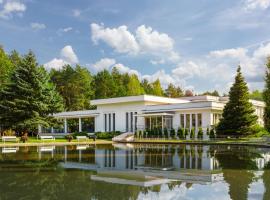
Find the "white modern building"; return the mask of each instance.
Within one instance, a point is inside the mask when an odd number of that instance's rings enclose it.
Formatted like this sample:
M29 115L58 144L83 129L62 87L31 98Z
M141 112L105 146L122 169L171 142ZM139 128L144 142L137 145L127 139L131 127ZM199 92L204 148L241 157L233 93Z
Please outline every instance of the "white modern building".
M158 128L177 129L181 127L190 129L194 127L196 131L200 126L204 131L207 128L217 124L222 115L222 111L229 98L225 97L203 96L197 96L177 98L170 98L147 95L141 95L137 96L133 96L103 99L91 100L90 104L96 106L96 110L87 110L67 112L58 113L53 116L62 121L64 125L61 130L51 129L50 132L58 132L67 133L71 132L70 123L76 131L99 132L109 132L113 131L128 132L135 132L136 130L140 130ZM258 116L258 123L263 125L264 102L252 100L250 100L255 109L255 112ZM41 128L39 131L44 132Z

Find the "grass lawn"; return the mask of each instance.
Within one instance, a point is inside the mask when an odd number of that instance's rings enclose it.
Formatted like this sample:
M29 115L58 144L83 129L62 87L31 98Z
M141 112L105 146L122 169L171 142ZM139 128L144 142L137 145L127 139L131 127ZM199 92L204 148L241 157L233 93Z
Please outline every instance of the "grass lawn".
M0 140L0 145L6 144L51 144L49 143L56 144L61 144L61 143L65 144L70 143L70 144L85 143L95 143L99 144L104 143L111 143L111 141L110 140L106 140L96 139L96 141L95 141L92 139L82 140L78 141L77 139L74 139L70 142L68 142L68 140L64 138L55 138L55 140L41 140L36 138L38 137L28 137L28 140L24 143L21 141L19 141L20 139L19 137L18 140L19 142L12 142L6 141L4 144L4 142Z

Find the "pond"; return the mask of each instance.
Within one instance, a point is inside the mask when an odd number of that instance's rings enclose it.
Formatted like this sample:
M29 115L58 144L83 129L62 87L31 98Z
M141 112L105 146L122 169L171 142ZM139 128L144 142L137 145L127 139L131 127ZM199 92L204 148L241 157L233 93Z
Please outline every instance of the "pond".
M95 145L27 147L17 147L0 148L0 200L13 199L80 199L108 199L112 200L131 199L230 199L236 200L253 199L270 200L270 149L241 146L234 146L224 145L214 146L192 145L150 145L114 144L112 145Z

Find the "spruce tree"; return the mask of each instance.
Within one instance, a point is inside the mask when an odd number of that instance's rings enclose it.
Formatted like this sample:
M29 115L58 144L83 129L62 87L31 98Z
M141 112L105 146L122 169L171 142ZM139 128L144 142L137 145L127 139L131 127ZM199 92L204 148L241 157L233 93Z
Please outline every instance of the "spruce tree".
M264 125L268 132L270 131L270 56L266 65L266 68L267 66L265 77L265 88L263 92L263 98L265 102L264 117Z
M6 128L11 128L19 132L32 131L36 131L39 124L46 126L52 125L54 121L52 114L61 111L63 107L61 96L56 92L55 87L49 80L49 76L43 67L39 67L33 53L29 52L17 65L15 70L11 76L11 81L7 84L5 88L0 91L0 123Z
M237 70L237 74L235 78L235 82L230 89L229 96L229 101L225 106L223 111L222 118L217 128L217 134L228 135L246 135L252 133L252 127L257 123L257 117L254 113L254 109L252 105L249 101L249 91L247 85L241 72L241 67L239 66Z

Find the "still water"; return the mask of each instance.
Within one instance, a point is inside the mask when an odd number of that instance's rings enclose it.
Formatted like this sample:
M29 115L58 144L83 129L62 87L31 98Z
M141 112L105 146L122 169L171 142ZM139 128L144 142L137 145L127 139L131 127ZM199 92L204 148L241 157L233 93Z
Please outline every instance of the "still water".
M108 199L112 200L131 199L208 199L214 200L231 199L235 200L254 199L270 200L270 149L261 148L230 146L174 145L148 145L114 144L116 145L76 146L24 147L16 148L0 148L0 200L39 199Z

